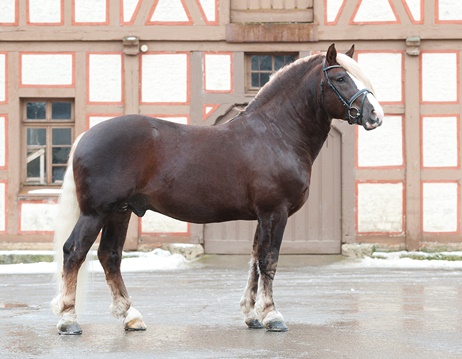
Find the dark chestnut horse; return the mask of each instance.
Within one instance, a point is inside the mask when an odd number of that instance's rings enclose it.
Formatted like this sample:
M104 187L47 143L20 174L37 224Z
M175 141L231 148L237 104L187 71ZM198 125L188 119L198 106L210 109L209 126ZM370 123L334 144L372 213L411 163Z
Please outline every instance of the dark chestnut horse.
M64 255L61 286L53 305L56 312L63 315L57 326L60 334L81 334L75 311L77 274L89 250L102 230L98 253L113 299L111 312L117 317L123 317L125 330L142 330L146 328L140 313L133 307L120 272L121 257L131 212L142 217L148 209L183 221L205 223L238 220L258 220L251 258L249 279L240 304L248 327L280 331L288 330L283 318L274 306L272 288L285 226L288 218L303 206L308 197L312 165L329 133L332 118L344 119L370 130L380 126L384 112L371 93L372 87L353 59L354 46L345 54L338 54L333 44L326 54L319 54L300 59L275 74L243 112L226 124L210 127L180 125L141 115L121 116L95 126L82 136L71 157L65 178L60 203L60 218L55 235L55 243L61 243Z

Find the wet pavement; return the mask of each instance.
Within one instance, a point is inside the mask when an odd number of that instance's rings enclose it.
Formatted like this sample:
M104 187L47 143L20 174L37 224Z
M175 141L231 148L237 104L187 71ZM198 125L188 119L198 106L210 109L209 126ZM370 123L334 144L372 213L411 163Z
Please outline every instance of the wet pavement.
M429 358L462 358L462 269L363 268L349 265L338 256L284 256L280 261L274 287L275 303L285 318L290 331L284 333L270 333L263 330L250 330L245 327L239 307L239 301L246 282L248 256L211 256L184 269L123 274L136 308L143 314L148 330L144 332L124 332L121 320L111 318L109 313L110 295L102 274L93 274L90 281L85 312L80 315L80 323L84 333L80 336L59 336L55 327L58 320L49 309L49 302L54 295L55 287L50 274L0 275L0 357L5 358L274 358Z

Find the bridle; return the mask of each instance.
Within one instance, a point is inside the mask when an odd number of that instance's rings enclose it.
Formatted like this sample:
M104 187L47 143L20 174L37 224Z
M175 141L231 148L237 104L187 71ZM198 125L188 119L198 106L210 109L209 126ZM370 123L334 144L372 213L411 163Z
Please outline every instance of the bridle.
M339 99L342 103L347 109L347 113L345 119L349 124L353 124L364 125L362 121L363 113L363 108L366 98L368 94L374 94L369 90L365 88L359 91L355 94L348 100L343 96L341 92L337 89L330 79L328 75L328 70L335 68L343 68L339 65L334 65L326 67L326 60L324 60L323 65L323 71L328 84L336 94ZM360 108L353 106L353 102L361 96L362 96ZM323 81L321 81L321 90L323 86Z

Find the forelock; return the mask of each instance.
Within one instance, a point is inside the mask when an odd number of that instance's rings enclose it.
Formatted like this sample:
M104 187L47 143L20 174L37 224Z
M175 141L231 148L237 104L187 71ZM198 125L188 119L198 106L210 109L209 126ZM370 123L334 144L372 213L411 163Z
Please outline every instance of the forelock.
M339 64L348 72L353 76L363 83L372 93L375 93L371 82L361 69L358 63L353 59L347 55L342 53L338 53L336 59Z

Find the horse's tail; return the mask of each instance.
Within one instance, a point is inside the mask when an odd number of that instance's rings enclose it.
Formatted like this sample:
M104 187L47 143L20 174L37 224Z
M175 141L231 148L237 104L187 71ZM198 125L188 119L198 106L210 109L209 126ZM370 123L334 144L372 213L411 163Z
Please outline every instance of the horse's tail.
M82 135L80 135L75 141L72 146L68 161L68 165L64 177L61 194L58 203L58 214L56 219L54 235L54 259L56 266L56 280L58 287L58 295L61 289L61 285L63 262L63 248L64 244L69 237L80 215L80 209L77 196L73 170L73 157L75 149ZM85 292L84 290L86 286L88 274L86 261L82 266L78 276L77 289L77 296L76 303L83 303L82 297Z

